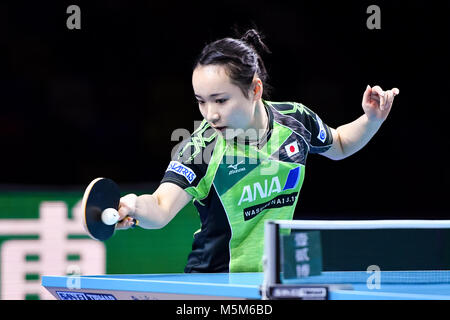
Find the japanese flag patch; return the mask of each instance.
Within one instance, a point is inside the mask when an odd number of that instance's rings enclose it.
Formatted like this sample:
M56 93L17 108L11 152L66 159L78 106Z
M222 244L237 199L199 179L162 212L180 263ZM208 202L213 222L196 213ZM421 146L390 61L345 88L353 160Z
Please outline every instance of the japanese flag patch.
M290 157L298 153L299 151L299 147L297 141L295 141L285 146L285 149L288 156Z

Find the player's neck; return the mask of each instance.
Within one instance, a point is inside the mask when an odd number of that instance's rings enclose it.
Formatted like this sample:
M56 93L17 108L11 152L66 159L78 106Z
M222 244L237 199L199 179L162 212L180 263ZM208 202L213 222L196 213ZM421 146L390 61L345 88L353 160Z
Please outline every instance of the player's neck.
M255 104L255 110L253 119L254 119L251 125L244 134L243 136L237 136L238 142L245 142L253 144L259 144L264 138L267 134L269 129L269 119L266 108L263 103L261 99Z
M255 129L264 131L265 133L268 129L269 127L269 118L265 107L261 99L257 102L255 110L255 116L256 120Z

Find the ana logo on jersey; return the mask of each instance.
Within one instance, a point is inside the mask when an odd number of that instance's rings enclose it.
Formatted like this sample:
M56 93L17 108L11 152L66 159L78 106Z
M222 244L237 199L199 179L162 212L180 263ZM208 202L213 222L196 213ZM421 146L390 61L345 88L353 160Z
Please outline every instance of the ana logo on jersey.
M244 186L242 194L238 204L239 206L244 203L250 203L276 195L268 201L251 206L243 209L243 215L244 221L252 219L266 209L277 208L294 205L298 195L298 191L290 192L292 193L277 195L285 190L295 189L298 185L301 172L300 166L290 170L284 186L282 190L278 176L273 176L270 183L270 187L267 179L264 180L264 189L259 182L253 183L253 189L251 185Z
M300 179L300 166L290 170L285 184L282 190L278 176L273 176L270 182L270 187L268 179L264 179L264 188L260 182L256 182L252 185L247 185L243 187L242 193L239 201L238 206L246 202L251 203L259 199L264 199L270 197L274 194L280 193L283 191L296 188Z

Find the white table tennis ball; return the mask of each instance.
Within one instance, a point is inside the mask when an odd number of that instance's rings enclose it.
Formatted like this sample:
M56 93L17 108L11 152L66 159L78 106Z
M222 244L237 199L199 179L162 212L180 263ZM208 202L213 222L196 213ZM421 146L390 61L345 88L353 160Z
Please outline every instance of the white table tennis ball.
M108 225L112 225L116 224L119 220L119 215L118 211L113 208L107 208L102 212L101 219L104 224Z

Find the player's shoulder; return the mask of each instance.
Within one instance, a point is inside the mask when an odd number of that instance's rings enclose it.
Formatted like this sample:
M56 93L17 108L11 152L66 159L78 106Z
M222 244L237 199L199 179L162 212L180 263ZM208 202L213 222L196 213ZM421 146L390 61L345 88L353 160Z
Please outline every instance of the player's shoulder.
M209 147L216 142L218 134L216 130L215 131L205 119L200 124L189 137L183 141L177 151L177 158L182 161L186 163L193 162L197 157L203 159L203 154L205 149Z
M275 121L297 133L299 135L304 137L310 146L310 152L314 153L318 153L326 151L332 143L332 134L329 128L314 111L307 107L303 104L298 102L268 102L267 104L273 108L274 117Z
M275 121L294 130L299 127L302 127L310 130L311 125L318 121L318 117L316 113L302 103L298 102L282 102L264 101L272 109L273 117Z
M300 102L287 101L283 102L265 101L265 103L271 107L278 113L282 115L285 115L293 117L297 119L304 118L302 117L309 116L313 116L315 115L313 111Z

